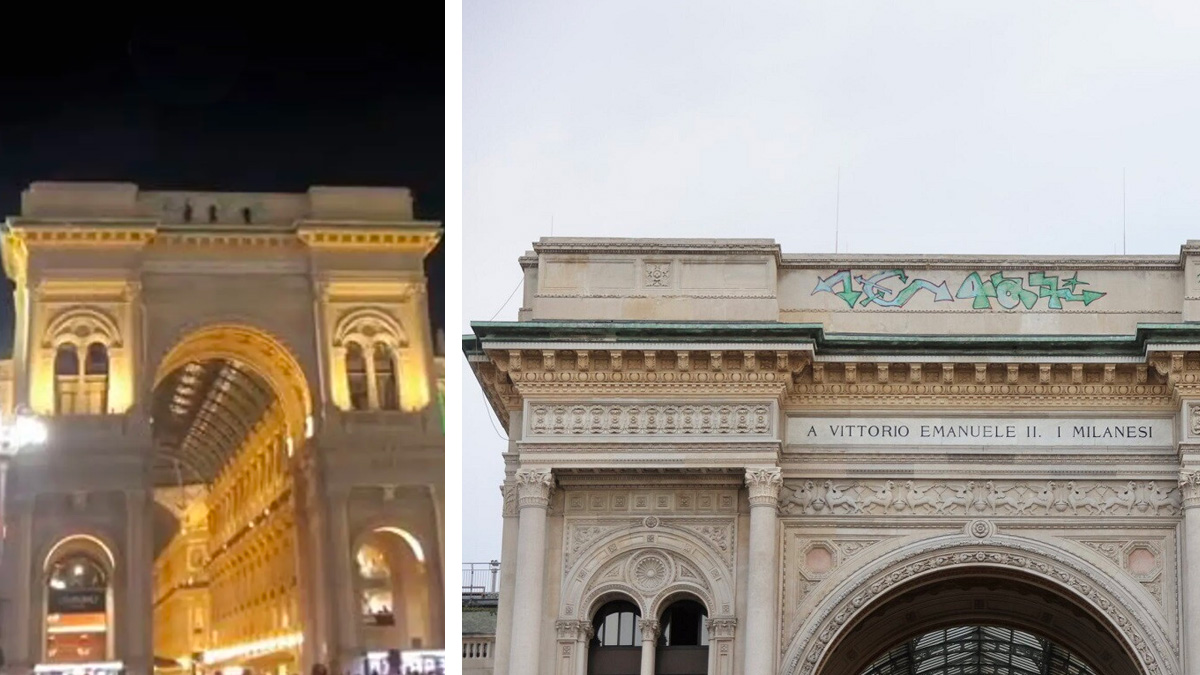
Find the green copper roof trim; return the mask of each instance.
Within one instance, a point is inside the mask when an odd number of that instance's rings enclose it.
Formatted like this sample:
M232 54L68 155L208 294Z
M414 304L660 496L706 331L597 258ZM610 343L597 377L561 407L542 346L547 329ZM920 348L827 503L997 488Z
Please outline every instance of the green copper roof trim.
M541 342L554 341L595 342L597 346L636 342L711 342L752 344L765 342L811 344L818 353L836 355L866 354L927 355L931 354L962 355L1042 355L1141 356L1152 343L1200 344L1200 323L1168 324L1139 324L1134 335L1046 335L1042 334L936 335L825 333L823 324L763 322L649 322L627 321L531 321L527 322L479 322L471 324L474 334L463 335L463 349L466 354L481 354L485 343L497 341L518 341Z

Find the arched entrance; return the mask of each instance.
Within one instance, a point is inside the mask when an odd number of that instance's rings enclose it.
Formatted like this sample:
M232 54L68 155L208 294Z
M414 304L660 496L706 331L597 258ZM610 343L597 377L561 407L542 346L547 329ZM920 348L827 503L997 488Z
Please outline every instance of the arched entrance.
M304 542L305 483L297 478L296 463L312 430L312 396L303 370L289 349L274 337L258 329L239 325L214 325L191 332L163 356L154 375L151 420L156 451L153 473L159 498L187 501L173 506L176 512L190 514L156 561L155 656L160 662L185 664L198 658L206 669L247 669L256 672L294 672L302 669L301 654L307 632L316 620L301 580L321 578L320 555L298 553L315 550Z
M1142 606L1142 599L1067 551L1040 542L1013 537L985 536L981 540L953 536L909 545L856 572L828 594L828 599L803 631L794 637L783 664L785 674L862 675L886 660L893 650L912 648L915 640L937 641L939 633L962 636L980 627L990 627L993 644L999 644L999 633L1016 631L1008 639L1040 642L1097 675L1164 675L1175 672L1175 664L1162 661L1169 652L1167 637ZM968 641L957 641L964 649Z
M433 588L435 575L430 568L426 549L418 539L405 529L392 526L381 526L373 529L362 538L355 551L356 582L359 608L368 644L381 647L419 649L441 644L443 630L431 621L434 598L438 597Z
M111 551L103 542L89 535L74 535L61 540L52 547L43 565L43 664L85 664L109 661L114 652L114 605L113 580L116 567Z

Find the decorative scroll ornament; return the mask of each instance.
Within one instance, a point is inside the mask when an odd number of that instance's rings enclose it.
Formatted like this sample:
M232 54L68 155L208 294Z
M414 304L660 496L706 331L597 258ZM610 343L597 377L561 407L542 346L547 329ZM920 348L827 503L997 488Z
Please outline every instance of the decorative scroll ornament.
M640 620L640 629L643 642L652 642L658 639L660 628L659 621L651 619L643 619Z
M944 481L906 481L900 484L890 480L875 483L846 480L788 481L780 508L785 514L826 516L863 514L874 515L907 515L1080 516L1085 515L1146 516L1171 515L1179 512L1181 500L1179 489L1153 481L1069 481L1065 482L977 481L954 482Z
M519 508L534 507L544 508L548 505L550 493L555 481L550 469L539 469L537 470L521 470L516 473L516 480L518 495Z
M749 500L752 506L777 506L782 482L781 472L779 468L748 469L745 474L745 481L749 491Z

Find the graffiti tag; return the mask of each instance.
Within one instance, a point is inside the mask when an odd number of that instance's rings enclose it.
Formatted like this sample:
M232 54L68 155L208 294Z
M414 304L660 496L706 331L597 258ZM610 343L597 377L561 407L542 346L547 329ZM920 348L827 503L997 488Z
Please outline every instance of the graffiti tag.
M1078 273L1064 279L1041 272L1029 272L1026 278L1007 276L998 271L984 278L977 270L966 277L955 293L951 294L946 281L938 283L919 278L911 278L901 269L892 269L879 272L869 277L854 274L849 270L841 270L825 278L819 278L811 294L828 292L842 299L850 308L867 306L873 304L883 307L902 307L913 297L923 290L931 294L934 302L953 302L957 299L971 301L973 309L993 309L993 301L1002 309L1033 308L1044 297L1049 309L1063 309L1063 302L1081 302L1085 307L1107 293L1079 288L1089 284L1078 279Z

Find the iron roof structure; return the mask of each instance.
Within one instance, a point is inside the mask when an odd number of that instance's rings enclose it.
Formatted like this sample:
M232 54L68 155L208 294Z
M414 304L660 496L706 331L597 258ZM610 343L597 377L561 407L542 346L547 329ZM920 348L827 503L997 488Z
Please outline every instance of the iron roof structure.
M1094 671L1076 655L1049 640L1018 630L1003 627L974 625L955 627L929 632L893 648L868 667L861 675L1097 675Z

